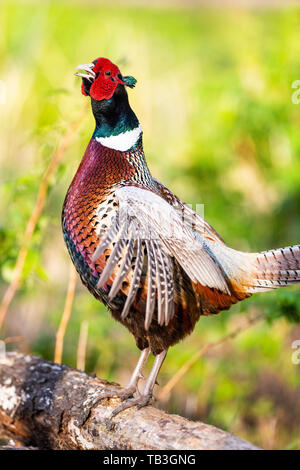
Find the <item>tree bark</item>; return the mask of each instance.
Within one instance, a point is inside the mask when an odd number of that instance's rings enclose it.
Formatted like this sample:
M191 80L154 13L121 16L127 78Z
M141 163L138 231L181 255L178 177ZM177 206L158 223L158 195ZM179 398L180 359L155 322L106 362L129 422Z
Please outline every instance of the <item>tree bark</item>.
M151 406L140 409L133 408L122 412L113 419L113 427L108 427L110 413L120 403L118 399L105 399L93 407L94 401L110 383L69 367L43 360L42 358L18 353L8 353L0 359L0 432L20 442L25 446L31 446L43 449L135 449L187 450L206 449L257 449L256 447L216 427L199 422L193 422L179 416L168 414Z

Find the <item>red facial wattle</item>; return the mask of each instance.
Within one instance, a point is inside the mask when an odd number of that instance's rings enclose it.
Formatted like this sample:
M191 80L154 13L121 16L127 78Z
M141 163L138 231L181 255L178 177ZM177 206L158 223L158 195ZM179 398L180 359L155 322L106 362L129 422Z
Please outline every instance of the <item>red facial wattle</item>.
M110 99L113 95L119 83L120 84L124 84L123 82L121 73L118 67L109 60L105 58L98 58L95 63L93 70L96 74L96 77L90 89L90 95L93 99L97 100Z
M94 99L99 101L104 99L108 100L112 97L115 91L118 84L118 82L105 79L103 79L100 75L94 82L91 87L90 90L90 96Z

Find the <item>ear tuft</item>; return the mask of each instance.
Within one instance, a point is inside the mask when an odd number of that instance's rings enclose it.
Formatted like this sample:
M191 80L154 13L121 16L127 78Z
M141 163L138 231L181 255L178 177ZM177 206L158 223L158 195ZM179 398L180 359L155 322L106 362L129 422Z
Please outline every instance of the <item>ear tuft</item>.
M126 77L122 77L122 79L125 85L131 88L134 88L137 82L137 80L132 76L124 76Z

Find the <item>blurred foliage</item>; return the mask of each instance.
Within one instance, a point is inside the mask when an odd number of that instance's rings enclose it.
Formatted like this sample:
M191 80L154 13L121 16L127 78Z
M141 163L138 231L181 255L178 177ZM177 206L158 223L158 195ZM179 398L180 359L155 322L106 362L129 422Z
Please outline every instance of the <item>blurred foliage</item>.
M144 146L152 173L189 204L205 204L205 216L231 247L252 251L299 243L300 225L300 107L291 102L293 80L300 79L300 8L269 10L218 10L176 7L114 6L90 2L3 2L0 6L0 83L5 92L5 102L1 104L0 149L1 178L0 197L0 295L10 280L27 221L33 207L41 177L62 136L79 113L85 99L80 92L80 81L72 75L76 64L89 62L101 54L118 63L124 74L132 74L139 80L135 90L129 91L131 103L144 128ZM299 448L300 398L300 368L291 362L293 340L300 338L300 292L298 286L267 294L257 295L214 318L202 318L191 336L171 350L161 372L159 384L164 385L198 349L209 342L218 340L234 329L244 317L263 311L265 320L200 359L174 388L168 400L158 405L193 419L203 419L266 448ZM64 196L93 130L93 118L89 113L51 181L46 207L35 231L24 270L22 284L11 306L5 325L4 336L23 335L25 344L9 344L8 349L21 349L53 359L56 333L63 309L68 281L69 261L60 228L60 214ZM71 321L66 334L63 361L75 367L79 330L83 319L89 322L87 371L125 384L138 356L133 339L78 282Z

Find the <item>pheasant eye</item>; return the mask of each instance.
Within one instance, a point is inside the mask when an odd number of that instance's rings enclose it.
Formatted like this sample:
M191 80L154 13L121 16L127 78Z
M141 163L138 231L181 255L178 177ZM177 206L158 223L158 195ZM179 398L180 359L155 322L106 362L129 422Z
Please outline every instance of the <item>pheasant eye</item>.
M112 72L110 71L105 71L105 75L107 76L111 76Z

